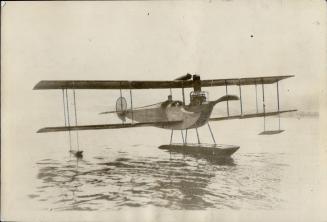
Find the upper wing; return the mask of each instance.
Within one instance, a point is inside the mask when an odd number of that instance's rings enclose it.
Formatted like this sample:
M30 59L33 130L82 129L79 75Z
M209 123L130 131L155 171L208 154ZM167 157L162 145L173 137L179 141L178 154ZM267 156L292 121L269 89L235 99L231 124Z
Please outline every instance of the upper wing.
M220 79L206 80L202 80L201 82L201 86L204 87L216 86L235 85L246 85L265 84L270 84L275 83L279 81L287 78L294 77L294 75L286 75L284 76L279 76L259 77L240 78L230 79Z
M70 126L50 127L46 127L38 130L37 132L39 133L52 132L69 131L88 130L94 130L113 129L123 128L140 127L151 126L155 126L159 127L172 125L178 123L182 122L180 121L169 121L167 122L148 122L132 123L116 124L112 124L92 125L88 125Z
M43 80L38 83L34 88L35 90L58 89L154 89L177 88L189 88L193 87L194 82L191 80L182 81L184 80L162 81L109 81L75 80L63 80L57 81L47 80ZM223 86L228 85L243 85L266 84L271 84L290 77L293 77L293 75L288 75L284 76L276 76L262 77L242 78L228 79L224 79L200 80L202 87Z

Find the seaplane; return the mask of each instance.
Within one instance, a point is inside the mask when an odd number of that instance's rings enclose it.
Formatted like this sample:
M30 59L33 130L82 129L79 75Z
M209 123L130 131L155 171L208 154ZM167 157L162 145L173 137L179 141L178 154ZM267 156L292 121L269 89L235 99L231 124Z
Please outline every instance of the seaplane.
M223 79L215 79L201 80L200 75L187 73L187 74L170 81L146 81L104 80L100 81L86 80L42 80L35 85L34 90L61 90L64 108L63 112L65 117L64 126L59 126L47 127L39 129L36 133L45 133L67 131L69 135L71 148L71 132L76 131L78 141L78 131L85 130L94 130L119 129L137 127L157 127L171 131L169 144L159 146L160 149L176 152L205 155L215 157L229 157L241 147L234 145L217 144L213 133L209 123L213 121L219 121L262 117L264 120L264 130L259 135L271 135L281 133L285 130L280 130L280 114L285 113L298 111L295 109L281 110L279 102L279 81L292 77L293 75L258 77ZM102 112L101 115L112 114L116 114L121 121L121 123L90 125L79 125L77 120L76 101L75 90L119 90L120 94L116 102L116 110ZM170 90L166 100L155 104L139 107L133 107L133 90L142 90L158 89L166 89ZM243 113L242 90L242 86L255 85L256 105L256 112L252 113ZM265 97L265 84L276 84L277 100L277 110L270 112L266 112ZM226 94L215 100L209 101L209 97L208 92L202 91L202 87L225 87ZM207 125L214 143L206 144L200 142L198 128L205 126ZM226 116L211 117L215 104L226 102ZM265 118L268 116L278 116L278 130L266 130L266 125ZM229 103L239 101L240 114L236 115L230 115ZM197 143L188 143L187 136L189 130L195 130L197 137ZM263 112L258 112L258 92L257 87L261 85L262 89L262 108ZM172 89L181 88L182 100L174 100L172 96ZM183 143L172 143L174 131L180 131ZM73 95L73 110L75 118L72 120L69 104L69 98L68 94L69 90ZM234 86L238 87L239 95L232 95L228 93L229 86ZM83 151L79 150L79 144L76 150L69 150L77 157L82 157ZM185 89L193 88L189 95L189 105L185 101ZM126 98L122 96L122 90L128 90L130 104L128 105Z

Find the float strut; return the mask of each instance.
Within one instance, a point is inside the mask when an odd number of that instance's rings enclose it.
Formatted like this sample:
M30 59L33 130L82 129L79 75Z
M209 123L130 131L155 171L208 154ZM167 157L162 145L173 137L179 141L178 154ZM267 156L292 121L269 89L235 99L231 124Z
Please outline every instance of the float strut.
M199 129L195 128L197 136L198 144L200 144L200 142L198 130Z
M171 131L170 144L172 144L173 134L173 130L174 132L173 128Z
M185 144L184 135L183 136L183 131L181 129L181 133L183 144Z
M209 121L207 124L212 137L214 144L216 144L216 142L212 131L210 126Z

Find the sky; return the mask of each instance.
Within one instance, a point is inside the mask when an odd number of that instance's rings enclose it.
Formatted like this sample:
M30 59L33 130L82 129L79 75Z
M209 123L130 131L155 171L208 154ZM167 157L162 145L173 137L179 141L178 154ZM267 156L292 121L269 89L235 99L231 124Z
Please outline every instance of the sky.
M45 79L57 80L64 79L135 80L170 80L187 73L200 74L202 79L281 75L294 75L296 77L281 83L286 92L284 102L304 111L317 111L319 106L319 87L320 77L326 72L325 15L320 11L321 1L217 1L213 2L209 1L160 1L156 2L37 2L30 3L8 2L2 12L2 85L5 98L14 98L18 105L25 106L26 101L33 102L35 97L30 91L38 81ZM44 102L49 100L43 97Z
M324 100L320 93L326 90L326 22L322 1L166 1L149 2L145 1L118 2L110 1L91 2L87 1L79 2L40 2L7 2L2 9L1 63L2 73L1 85L2 127L7 129L5 136L10 136L29 129L33 132L42 127L63 124L62 96L60 90L40 91L31 90L41 80L171 80L186 73L199 74L202 79L236 78L281 75L296 75L280 83L280 99L281 109L296 109L307 112L317 112L319 108L319 96ZM119 93L117 90L83 90L76 92L80 124L104 123L97 113L113 110ZM134 107L156 103L165 100L170 90L133 90L133 103ZM254 86L242 88L243 114L255 112L255 95ZM276 85L269 85L265 91L267 106L266 111L276 111ZM204 90L209 91L209 99L215 100L224 95L225 91L222 86ZM239 102L233 102L230 106L233 114L239 114ZM222 113L226 111L225 104L220 104L215 107L214 113ZM182 99L181 90L175 89L173 93L173 99ZM231 87L228 93L238 95L238 87ZM123 95L129 103L129 92L124 91ZM259 92L259 107L262 99Z

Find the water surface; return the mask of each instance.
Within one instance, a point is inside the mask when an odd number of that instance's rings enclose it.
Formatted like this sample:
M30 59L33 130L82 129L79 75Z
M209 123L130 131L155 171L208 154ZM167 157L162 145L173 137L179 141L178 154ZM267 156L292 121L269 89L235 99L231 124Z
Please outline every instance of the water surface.
M172 209L255 209L283 209L289 201L291 195L289 191L296 182L288 177L300 163L295 148L303 151L306 156L305 143L299 143L289 139L297 131L294 129L279 135L269 136L260 136L254 133L254 129L241 134L233 140L241 142L241 149L230 158L222 160L213 159L199 156L192 156L179 153L172 153L158 149L154 142L146 139L151 131L150 129L140 129L147 132L138 138L128 140L109 146L101 142L84 148L84 159L77 159L70 155L67 151L36 160L35 189L27 196L34 202L39 203L40 208L44 210L108 210L151 206ZM287 121L298 126L304 123L295 119ZM314 132L307 136L307 141L315 137ZM315 127L314 120L306 120L305 124L311 123ZM133 135L132 131L127 131L125 136ZM137 144L142 140L150 143ZM99 139L102 134L94 134ZM226 131L226 136L233 131Z

